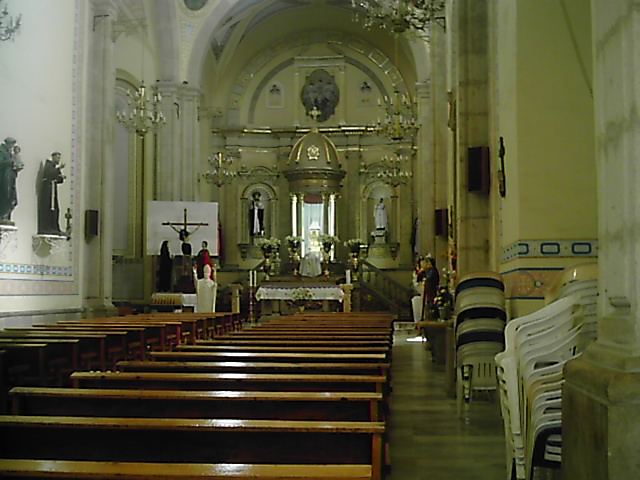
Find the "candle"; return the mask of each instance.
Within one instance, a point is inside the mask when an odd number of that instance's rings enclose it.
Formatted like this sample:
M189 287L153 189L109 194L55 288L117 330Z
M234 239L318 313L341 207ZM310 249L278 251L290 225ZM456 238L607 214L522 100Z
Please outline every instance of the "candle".
M351 284L351 270L347 269L346 272L346 284Z

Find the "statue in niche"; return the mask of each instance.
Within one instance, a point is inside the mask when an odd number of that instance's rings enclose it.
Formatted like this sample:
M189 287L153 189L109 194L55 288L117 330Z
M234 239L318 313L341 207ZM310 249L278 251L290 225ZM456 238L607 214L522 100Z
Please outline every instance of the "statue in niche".
M374 210L374 221L376 230L386 231L388 226L388 219L386 207L383 198L380 198L379 202L375 205Z
M317 122L323 122L330 118L334 113L340 99L340 93L333 76L323 69L319 69L314 71L307 77L306 82L302 89L301 96L302 103L305 107L307 115L312 116Z
M250 232L251 236L260 236L264 235L265 231L264 224L264 216L265 206L261 199L261 193L258 191L254 191L252 194L252 199L250 211L250 216L249 220L250 224Z
M20 149L15 139L8 136L0 146L0 224L13 225L11 219L11 215L18 203L17 196L16 182L18 174L25 166L20 157Z

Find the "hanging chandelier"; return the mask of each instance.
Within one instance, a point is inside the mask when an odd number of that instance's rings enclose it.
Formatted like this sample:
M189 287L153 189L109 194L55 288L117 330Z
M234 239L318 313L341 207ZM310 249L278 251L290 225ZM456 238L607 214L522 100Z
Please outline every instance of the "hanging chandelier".
M148 132L156 132L160 127L166 123L166 118L160 109L161 95L156 89L152 87L152 91L148 92L143 80L140 87L134 91L127 90L127 95L128 113L119 110L116 115L118 120L128 131L135 132L139 137L143 138Z
M18 15L14 23L13 17L9 16L7 5L5 3L4 7L0 13L0 41L5 41L13 38L20 28L21 24L21 15ZM1 7L4 0L0 0L0 9Z
M376 127L378 134L396 142L413 136L416 132L418 128L415 116L415 106L406 94L402 94L396 89L392 98L384 97L385 118L382 122L379 118ZM381 102L379 100L379 106L383 106Z
M394 152L391 156L384 156L381 161L377 165L378 169L376 176L382 181L394 187L402 184L406 184L412 177L413 173L409 166L409 157Z
M208 163L212 166L210 170L202 174L202 177L209 183L213 183L220 187L225 184L231 182L238 174L234 167L233 157L229 156L225 156L222 152L218 152L208 158Z
M427 40L431 21L444 21L442 13L445 8L445 0L350 0L355 12L355 20L359 22L362 16L365 28L371 28L375 26L386 29L395 34L411 34Z

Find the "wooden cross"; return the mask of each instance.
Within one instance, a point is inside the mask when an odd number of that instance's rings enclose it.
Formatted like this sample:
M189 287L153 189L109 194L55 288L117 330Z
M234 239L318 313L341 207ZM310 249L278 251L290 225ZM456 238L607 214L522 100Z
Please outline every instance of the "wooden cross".
M71 226L72 212L70 208L67 208L66 212L64 216L66 220L66 231L69 232L71 231Z
M184 241L193 233L198 230L202 226L206 226L210 224L202 222L188 222L187 215L187 210L185 207L184 211L183 222L163 222L162 225L165 226L169 226L181 236L180 239ZM196 228L191 232L187 231L189 226L195 226Z

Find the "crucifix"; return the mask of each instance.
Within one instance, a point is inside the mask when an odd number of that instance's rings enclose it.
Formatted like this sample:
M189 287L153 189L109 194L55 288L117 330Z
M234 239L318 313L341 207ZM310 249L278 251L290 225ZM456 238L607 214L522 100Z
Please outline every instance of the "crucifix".
M185 207L184 211L183 222L163 222L162 225L171 227L175 231L179 234L179 237L182 243L182 253L185 255L191 255L192 251L191 246L188 242L189 236L199 229L202 226L206 226L210 224L203 222L189 222L187 215L187 210ZM189 232L188 229L189 226L194 226L196 227L193 231Z

